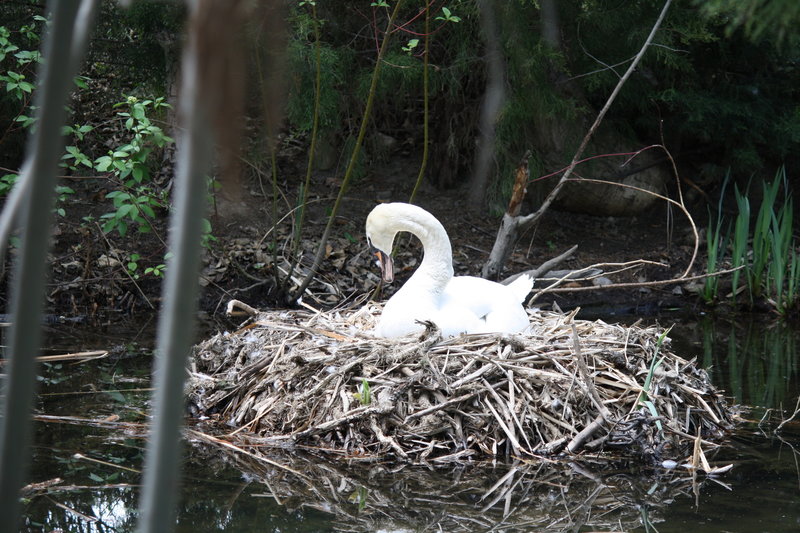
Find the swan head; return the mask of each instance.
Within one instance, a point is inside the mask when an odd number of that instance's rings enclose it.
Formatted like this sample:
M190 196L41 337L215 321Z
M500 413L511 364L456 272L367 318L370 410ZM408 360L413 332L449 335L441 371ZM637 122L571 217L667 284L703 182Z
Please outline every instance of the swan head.
M380 204L373 209L368 216L366 222L366 234L368 243L373 250L373 254L376 258L381 269L382 277L385 282L389 283L393 281L393 261L391 257L392 246L397 232L394 222L395 216L391 204Z

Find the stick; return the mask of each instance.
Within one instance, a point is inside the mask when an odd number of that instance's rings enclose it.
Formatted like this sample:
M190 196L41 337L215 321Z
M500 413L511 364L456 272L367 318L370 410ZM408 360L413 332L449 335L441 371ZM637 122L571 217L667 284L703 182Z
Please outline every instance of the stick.
M545 199L537 211L523 217L505 213L495 242L489 258L482 270L482 276L489 279L496 279L501 272L509 255L518 235L534 225L544 214L560 192L567 180L572 174L588 144L609 109L624 85L638 65L651 43L667 12L672 0L666 0L664 6L647 39L623 76L622 76L593 123L574 155L570 164L558 182Z

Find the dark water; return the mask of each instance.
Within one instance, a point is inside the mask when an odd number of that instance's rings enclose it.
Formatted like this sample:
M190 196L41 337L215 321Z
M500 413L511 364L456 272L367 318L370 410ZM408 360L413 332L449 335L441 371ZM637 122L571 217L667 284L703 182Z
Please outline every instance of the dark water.
M634 465L578 464L490 464L438 471L373 464L330 464L311 457L296 458L292 467L306 475L304 480L263 464L242 463L195 443L188 443L177 531L295 532L304 531L614 531L776 532L800 530L800 420L787 423L776 433L783 411L793 412L800 390L797 346L800 335L787 325L707 319L677 324L672 333L674 351L710 367L714 381L741 404L754 406L747 416L753 420L734 435L731 445L710 458L715 465L734 464L733 470L715 480L678 470L640 469ZM59 490L34 493L24 501L25 531L118 532L134 530L144 443L137 427L146 417L154 323L98 327L60 326L49 329L50 354L110 348L112 357L82 364L54 363L42 367L38 413L57 418L37 421L31 478L36 484L60 477ZM109 420L110 427L78 421L68 423L68 417Z

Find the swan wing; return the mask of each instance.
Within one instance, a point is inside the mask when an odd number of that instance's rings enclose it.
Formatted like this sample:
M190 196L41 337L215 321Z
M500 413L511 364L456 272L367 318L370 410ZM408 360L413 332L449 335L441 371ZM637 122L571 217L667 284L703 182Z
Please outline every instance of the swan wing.
M527 313L521 304L521 300L526 296L527 292L520 298L519 294L525 286L521 283L515 287L507 286L482 278L467 276L458 276L451 279L445 289L439 307L439 313L444 314L451 313L455 316L463 316L468 313L471 317L469 333L506 332L520 332L530 324Z

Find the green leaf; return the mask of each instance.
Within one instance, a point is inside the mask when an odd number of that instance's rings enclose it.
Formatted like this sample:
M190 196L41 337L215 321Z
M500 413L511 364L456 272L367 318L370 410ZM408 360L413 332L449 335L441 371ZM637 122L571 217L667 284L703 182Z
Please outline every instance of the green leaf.
M25 50L18 52L14 55L18 60L18 64L23 65L27 64L32 62L41 63L41 54L37 51L30 51Z
M110 192L106 194L106 199L114 199L117 201L125 201L130 199L130 194L124 191L120 190L116 190Z
M117 210L116 215L117 218L122 218L130 215L131 212L135 212L135 206L131 204L125 204L120 206Z
M146 168L140 165L136 165L132 170L132 175L134 179L137 183L141 183L147 176L147 172Z
M109 156L101 156L95 160L95 169L100 172L104 172L108 171L112 164L114 160Z
M36 118L28 116L22 114L14 119L15 121L21 123L23 128L27 128L36 123Z
M138 120L144 120L146 115L145 110L144 103L139 103L132 108L131 112L132 116ZM145 101L148 102L150 101Z

